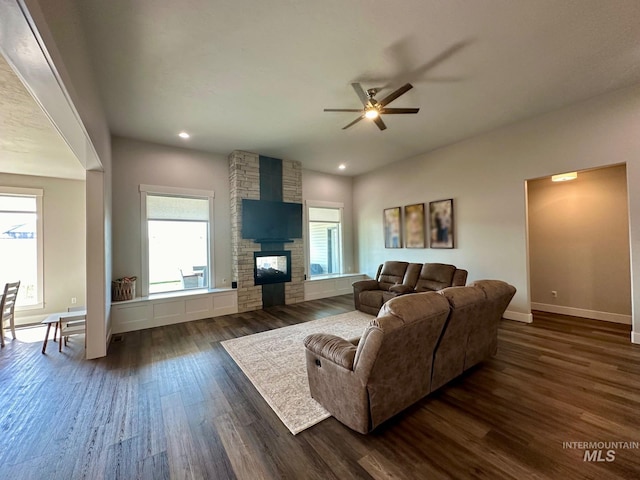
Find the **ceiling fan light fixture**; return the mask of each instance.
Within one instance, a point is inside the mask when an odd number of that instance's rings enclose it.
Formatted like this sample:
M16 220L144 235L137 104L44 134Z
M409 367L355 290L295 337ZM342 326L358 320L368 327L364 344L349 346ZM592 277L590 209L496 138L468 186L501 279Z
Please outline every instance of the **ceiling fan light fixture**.
M411 84L407 83L401 87L395 90L379 102L374 97L378 92L378 88L372 88L365 91L359 83L351 83L352 87L363 105L364 109L324 109L325 112L349 112L360 113L357 118L341 129L345 130L366 118L371 120L381 131L387 129L386 125L382 119L382 115L391 114L417 114L420 108L388 108L387 105L413 88Z
M378 117L379 115L379 113L377 109L372 108L365 111L365 117L370 119L374 119Z

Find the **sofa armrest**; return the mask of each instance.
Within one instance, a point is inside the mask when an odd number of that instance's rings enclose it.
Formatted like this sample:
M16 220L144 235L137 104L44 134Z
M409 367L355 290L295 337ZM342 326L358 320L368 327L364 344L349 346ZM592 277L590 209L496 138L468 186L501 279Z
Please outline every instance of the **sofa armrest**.
M400 284L396 284L389 288L389 291L398 294L404 294L415 293L415 291L413 287L409 285Z
M377 280L362 280L353 283L352 285L354 289L354 293L358 293L367 290L379 290L379 284Z
M361 310L360 303L360 293L364 291L371 290L379 290L379 284L377 280L362 280L353 283L354 301L354 305L357 310Z
M314 334L307 336L304 340L304 344L307 349L316 355L349 370L353 369L355 354L357 349L354 344L340 337L329 334Z

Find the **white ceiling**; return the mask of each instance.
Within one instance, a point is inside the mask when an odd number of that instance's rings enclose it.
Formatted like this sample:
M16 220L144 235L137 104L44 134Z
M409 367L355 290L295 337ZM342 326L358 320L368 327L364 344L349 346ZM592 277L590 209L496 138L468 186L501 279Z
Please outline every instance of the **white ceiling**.
M300 160L305 168L335 173L338 163L347 163L345 174L356 175L391 162L410 157L533 115L640 81L640 1L630 0L224 0L83 0L78 3L111 130L115 134L224 154L239 148L281 158ZM323 108L357 108L361 105L349 83L360 80L365 88L385 87L378 99L409 80L415 88L393 103L393 107L421 107L419 114L386 116L387 131L379 131L368 119L346 130L340 129L358 114L322 112ZM183 129L193 135L186 143L176 136Z
M23 85L0 53L0 172L5 173L78 179L85 179L85 170L43 111Z

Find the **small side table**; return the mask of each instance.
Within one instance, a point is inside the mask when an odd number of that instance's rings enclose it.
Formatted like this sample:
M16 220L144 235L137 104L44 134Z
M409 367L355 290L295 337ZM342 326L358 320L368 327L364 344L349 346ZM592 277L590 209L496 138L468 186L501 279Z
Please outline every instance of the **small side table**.
M59 351L62 351L62 331L63 323L76 320L86 320L87 310L83 308L75 311L52 313L40 323L47 326L47 328L43 345L42 353L45 354L51 325L55 323L54 337L54 341L56 341L56 336L59 329L60 331L60 338ZM84 332L84 324L82 330ZM73 333L81 333L77 331Z
M43 344L42 353L45 354L49 336L50 329L52 324L55 324L54 335L54 342L56 341L56 337L58 329L60 318L60 314L51 314L40 323L47 326L46 332Z

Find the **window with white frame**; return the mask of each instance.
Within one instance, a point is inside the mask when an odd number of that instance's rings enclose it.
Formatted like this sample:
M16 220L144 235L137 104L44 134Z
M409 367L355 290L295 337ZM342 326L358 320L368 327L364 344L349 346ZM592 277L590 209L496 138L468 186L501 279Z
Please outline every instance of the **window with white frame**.
M43 190L39 189L8 187L0 187L0 288L3 288L5 283L19 281L21 282L16 303L16 307L33 308L41 308L43 304L43 260L42 207Z
M308 271L311 278L325 275L338 274L342 273L342 218L343 204L328 202L317 202L307 201L307 205L309 260Z
M213 195L212 191L141 185L143 229L143 277L141 286L143 295L165 292L209 288L212 270L211 260Z

